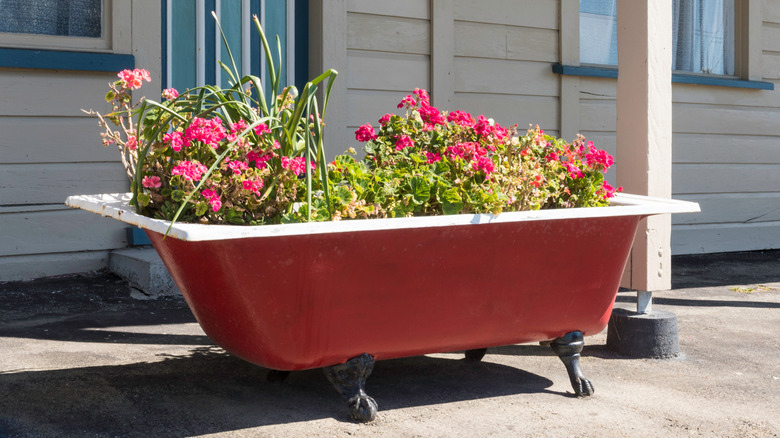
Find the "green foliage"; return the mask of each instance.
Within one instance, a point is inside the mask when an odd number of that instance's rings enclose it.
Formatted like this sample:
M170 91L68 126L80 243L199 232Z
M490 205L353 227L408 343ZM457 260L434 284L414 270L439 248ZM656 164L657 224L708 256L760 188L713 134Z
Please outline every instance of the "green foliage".
M528 130L527 134L515 138L515 127L507 129L482 116L476 118L462 111L442 112L430 105L427 92L419 89L404 98L399 107L406 106L406 115L387 114L381 119L378 134L368 123L356 130L356 138L364 143L365 159L357 161L346 155L339 156L331 163L330 182L338 187L338 199L333 201L335 218L397 217L402 216L471 213L486 213L553 208L604 206L616 191L605 182L603 174L612 164L612 157L579 137L571 143L546 135L537 127Z

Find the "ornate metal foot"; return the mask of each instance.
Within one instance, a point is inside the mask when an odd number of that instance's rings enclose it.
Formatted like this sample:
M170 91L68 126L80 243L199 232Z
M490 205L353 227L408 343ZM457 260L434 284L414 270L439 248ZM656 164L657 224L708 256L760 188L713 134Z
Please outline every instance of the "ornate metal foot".
M550 344L553 350L559 357L566 367L571 383L573 389L577 396L590 396L595 392L592 383L586 378L582 374L579 362L580 354L584 346L583 334L579 331L574 331L554 340Z
M487 348L483 348L479 349L465 350L465 359L468 361L472 361L477 362L482 360L486 353Z
M368 422L375 419L378 407L376 401L365 393L365 383L367 378L372 372L375 361L372 355L363 354L347 361L346 363L323 368L326 377L341 395L346 402L350 411L351 418L359 422Z

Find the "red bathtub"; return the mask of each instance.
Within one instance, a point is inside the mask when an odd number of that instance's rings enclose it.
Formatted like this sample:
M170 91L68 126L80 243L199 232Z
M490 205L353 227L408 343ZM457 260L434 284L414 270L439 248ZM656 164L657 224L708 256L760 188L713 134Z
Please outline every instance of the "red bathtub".
M699 211L697 204L628 195L617 196L611 207L504 213L500 215L465 215L281 225L254 227L174 224L137 215L126 204L130 194L69 197L67 204L143 227L206 334L227 351L250 362L276 370L288 371L335 366L363 356L379 360L438 352L469 350L478 359L487 347L556 339L560 356L578 357L583 335L596 334L606 328L639 220L653 214ZM577 394L588 395L592 392L589 382L578 390L574 380L583 378L576 363L568 366Z

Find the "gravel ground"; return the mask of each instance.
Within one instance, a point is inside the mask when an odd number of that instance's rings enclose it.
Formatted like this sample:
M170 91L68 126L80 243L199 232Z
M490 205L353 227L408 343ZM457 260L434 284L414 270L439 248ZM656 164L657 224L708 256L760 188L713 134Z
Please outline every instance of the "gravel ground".
M581 366L597 390L592 398L575 398L562 364L548 347L526 344L490 349L481 363L465 362L461 353L437 354L377 362L366 391L380 403L377 420L368 424L351 423L345 406L319 369L292 373L285 382L268 382L266 369L243 362L210 343L181 299L135 300L127 283L105 272L0 285L0 437L179 437L202 436L237 437L483 437L553 436L614 437L776 437L780 435L780 251L675 257L673 290L655 293L655 307L677 314L681 356L666 360L634 359L619 356L605 348L606 333L587 338ZM632 308L633 293L620 292L617 307Z

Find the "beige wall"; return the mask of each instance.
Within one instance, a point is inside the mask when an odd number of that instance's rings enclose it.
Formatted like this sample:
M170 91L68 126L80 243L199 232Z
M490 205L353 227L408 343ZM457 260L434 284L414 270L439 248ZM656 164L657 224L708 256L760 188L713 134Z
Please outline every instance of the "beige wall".
M104 99L108 83L117 79L115 73L0 68L0 211L0 281L24 280L38 277L98 269L106 267L109 249L126 246L124 228L121 224L95 215L66 208L62 203L70 194L128 191L129 186L115 150L105 149L100 145L99 130L96 120L83 114L80 109L107 109ZM151 95L159 94L160 74L160 4L153 0L128 1L114 1L113 53L134 54L136 67L149 69L152 73L154 82L143 90Z
M561 134L570 140L578 131L612 154L616 154L616 80L555 75L551 70L551 63L578 64L578 3L549 0L491 0L476 2L465 0L407 0L392 2L369 0L328 0L329 19L339 16L344 30L332 28L323 32L323 51L312 64L314 70L329 66L340 70L341 89L333 95L328 128L330 155L355 145L353 131L364 122L376 125L380 116L395 109L397 102L416 87L432 89L433 103L443 109L461 109L493 116L499 123L538 124L551 134ZM672 251L676 254L780 248L780 88L771 91L699 85L673 84L673 197L700 202L702 213L673 216ZM745 0L750 9L743 20L749 27L742 50L745 77L780 84L780 3L769 0ZM608 181L616 183L615 172L608 173Z

